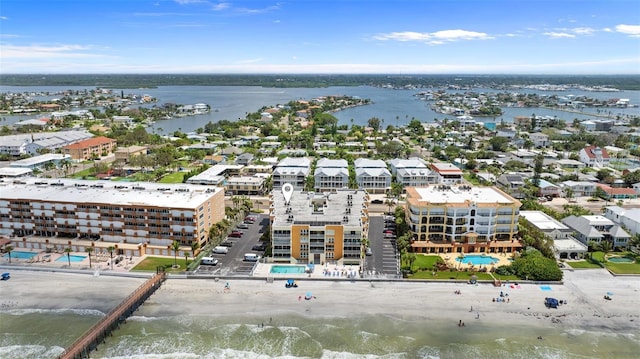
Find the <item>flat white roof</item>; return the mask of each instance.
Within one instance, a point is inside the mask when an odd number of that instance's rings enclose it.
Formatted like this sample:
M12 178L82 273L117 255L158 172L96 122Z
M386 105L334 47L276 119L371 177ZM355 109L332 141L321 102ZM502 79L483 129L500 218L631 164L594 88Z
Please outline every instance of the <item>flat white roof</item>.
M182 184L165 184L146 182L87 181L83 180L57 179L45 179L30 177L17 180L0 182L0 188L3 200L19 199L59 203L101 203L115 205L129 205L192 209L201 204L218 192L223 191L220 187L203 186Z
M541 211L520 211L520 216L521 216L541 230L545 231L558 230L570 230L570 228Z
M464 203L468 201L479 203L496 203L509 204L514 203L514 199L504 194L493 187L475 187L467 186L471 190L464 190L463 187L445 186L434 185L427 187L414 187L416 192L420 196L419 201L427 201L431 203ZM442 189L447 187L450 189Z

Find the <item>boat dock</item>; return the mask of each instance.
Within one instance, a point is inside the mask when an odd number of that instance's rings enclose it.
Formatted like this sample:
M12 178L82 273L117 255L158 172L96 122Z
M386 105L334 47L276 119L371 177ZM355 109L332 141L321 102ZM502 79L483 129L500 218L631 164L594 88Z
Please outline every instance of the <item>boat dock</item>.
M89 358L89 353L97 348L98 344L103 343L105 338L123 322L159 288L166 278L166 273L163 271L157 273L138 288L126 298L115 308L92 327L66 349L65 352L58 357L60 359L76 359Z

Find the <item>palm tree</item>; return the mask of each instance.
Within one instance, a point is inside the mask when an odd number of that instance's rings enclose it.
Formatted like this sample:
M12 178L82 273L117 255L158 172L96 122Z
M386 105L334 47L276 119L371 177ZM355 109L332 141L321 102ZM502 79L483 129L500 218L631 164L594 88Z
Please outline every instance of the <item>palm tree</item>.
M94 250L95 249L91 246L85 248L85 253L86 251L89 255L90 268L92 268L92 265L91 254Z
M599 244L598 245L598 249L603 252L603 258L606 263L607 260L607 255L612 249L612 244L610 241L606 240L601 240Z
M6 246L5 246L4 250L8 255L9 260L9 264L11 264L11 251L13 251L13 246L8 245Z
M171 248L174 252L174 266L178 267L177 266L177 254L180 248L180 244L178 241L174 240L171 245Z
M70 268L71 263L70 265L70 254L72 251L73 250L69 247L66 247L64 250L64 252L66 253L68 260L68 264Z
M115 247L111 246L110 246L106 248L108 249L107 250L110 254L110 262L111 268L113 271L113 252L115 251Z
M193 256L194 260L196 256L196 252L200 247L200 243L198 242L193 242L192 241L191 246Z
M396 204L394 200L392 199L386 199L384 203L387 207L388 205L389 211L387 212L391 213L391 211L392 207Z

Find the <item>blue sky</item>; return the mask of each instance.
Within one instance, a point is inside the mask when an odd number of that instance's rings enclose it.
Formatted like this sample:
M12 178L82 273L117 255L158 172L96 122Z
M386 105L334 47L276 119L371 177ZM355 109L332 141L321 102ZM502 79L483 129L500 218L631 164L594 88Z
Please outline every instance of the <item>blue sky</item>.
M407 0L383 1L346 0L222 1L194 0L2 0L0 7L0 73L292 73L495 74L640 74L640 2L636 0L443 0L435 1Z

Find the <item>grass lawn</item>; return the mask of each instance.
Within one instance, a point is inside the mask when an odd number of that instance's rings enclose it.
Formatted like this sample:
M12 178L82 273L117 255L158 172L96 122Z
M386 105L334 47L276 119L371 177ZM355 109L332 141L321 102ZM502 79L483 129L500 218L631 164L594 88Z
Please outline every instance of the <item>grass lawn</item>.
M180 267L174 270L172 267L174 263L174 258L164 257L147 257L141 262L132 269L132 271L138 271L155 272L157 267L165 267L165 272L170 273L181 273L186 270L186 266L185 259L178 257L177 259L177 263Z
M583 261L575 262L565 262L573 268L601 268L600 263L606 267L607 269L616 274L640 274L640 263L636 262L632 263L616 263L604 260L604 253L600 251L591 253L591 259L587 259ZM610 253L608 257L615 256L631 256L630 253Z
M466 281L470 280L472 275L476 275L477 280L487 280L492 281L493 279L489 273L483 272L459 271L437 271L433 274L433 268L435 268L435 264L444 262L440 256L436 255L416 255L416 259L413 264L412 269L416 273L409 275L408 279L425 279L448 280L454 279L457 280ZM503 281L510 280L517 281L519 278L515 276L501 276L494 273L495 278Z
M93 175L94 171L93 172L93 168L87 168L87 169L77 172L71 175L70 176L74 178L82 178L86 176L88 177Z
M159 183L182 183L183 181L184 176L184 172L174 172L176 173L171 173L164 176L159 180Z

